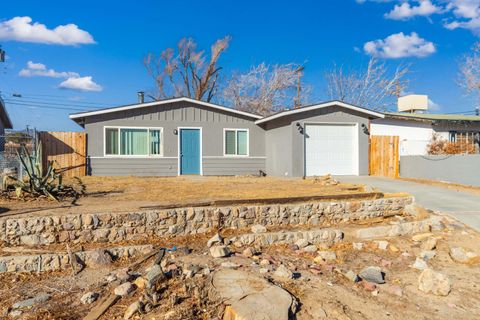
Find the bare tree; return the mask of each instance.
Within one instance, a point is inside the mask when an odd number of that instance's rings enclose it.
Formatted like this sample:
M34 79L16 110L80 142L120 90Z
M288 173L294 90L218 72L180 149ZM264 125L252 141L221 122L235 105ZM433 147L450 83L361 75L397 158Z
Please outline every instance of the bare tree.
M227 49L231 38L228 36L224 38L217 40L211 47L210 57L208 58L204 51L198 51L197 46L193 39L189 38L184 38L180 40L177 46L177 52L172 48L167 48L158 56L151 53L144 58L144 64L149 75L155 80L156 86L156 92L149 96L156 100L161 99L184 96L209 102L217 94L218 88L218 81L222 67L218 66L218 61L223 52Z
M231 105L237 109L262 115L268 115L277 111L294 106L299 105L308 93L308 88L300 86L300 79L303 68L302 66L294 63L279 65L269 65L262 63L257 66L252 67L249 71L243 74L234 74L223 91L223 98L226 104Z
M465 89L468 94L474 94L477 96L477 100L480 100L480 41L474 44L471 50L471 52L463 57L460 63L460 85Z
M406 88L409 82L404 79L409 72L409 66L398 66L393 73L390 73L385 63L381 62L374 58L371 58L366 69L357 71L347 71L341 66L334 65L333 69L325 73L327 84L328 96L333 100L339 100L359 106L366 107L375 110L384 110L390 105L395 104L395 100Z

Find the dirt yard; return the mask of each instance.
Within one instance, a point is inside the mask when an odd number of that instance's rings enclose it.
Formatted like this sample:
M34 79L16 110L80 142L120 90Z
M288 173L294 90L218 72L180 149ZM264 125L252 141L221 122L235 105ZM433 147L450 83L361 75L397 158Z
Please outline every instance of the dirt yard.
M443 218L444 229L429 233L363 240L356 237L358 231L372 225L337 225L346 235L339 243L316 245L313 251L300 244L260 245L238 245L234 236L252 232L248 230L221 232L231 252L227 257L213 258L206 242L213 234L180 238L153 240L150 244L171 248L177 245L177 251L166 254L161 264L166 276L156 287L156 302L146 309L133 314L130 319L186 320L203 319L233 319L224 314L224 300L215 295L215 277L218 272L227 269L246 273L254 279L262 278L268 279L267 285L285 289L286 294L291 295L295 312L288 319L306 320L327 319L352 320L423 319L480 319L480 271L477 258L464 263L453 260L450 251L452 247L464 247L473 252L480 252L480 235L449 218ZM145 297L146 291L136 279L144 278L153 263L153 258L126 272L125 268L140 258L123 259L94 268L88 267L75 276L71 270L38 274L0 274L0 317L13 318L11 306L16 302L48 293L50 300L13 313L16 319L81 319L102 302L126 277L139 286L131 293L117 301L100 319L123 319L127 309ZM419 279L423 271L412 267L425 250L434 256L425 260L428 267L449 277L449 291L440 295L419 290ZM376 284L365 280L357 281L344 274L349 269L355 276L368 266L380 267L384 275L385 284ZM418 217L392 217L376 224L385 226L428 218L428 213L424 211ZM97 301L83 304L80 299L89 291L98 294ZM334 257L326 260L318 259L320 252L335 253ZM270 301L277 308L281 308L280 301ZM277 271L286 266L285 275Z
M60 212L71 213L81 212L83 213L105 211L113 212L153 208L160 206L175 206L179 207L191 204L226 200L259 199L326 196L353 195L365 192L363 185L356 185L339 183L333 179L326 177L315 179L286 179L270 177L252 177L248 176L228 177L204 177L200 176L168 177L101 177L87 176L81 178L80 182L75 179L66 179L65 184L70 184L80 191L83 187L86 193L72 205L66 201L59 203L45 199L33 201L19 201L12 196L12 199L0 199L0 205L3 209L0 216L20 214L24 213L37 214Z

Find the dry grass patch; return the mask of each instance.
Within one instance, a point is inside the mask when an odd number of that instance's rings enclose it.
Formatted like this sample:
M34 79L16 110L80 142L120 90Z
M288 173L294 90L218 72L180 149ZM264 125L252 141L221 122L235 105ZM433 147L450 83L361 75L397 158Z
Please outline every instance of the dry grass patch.
M80 178L86 193L73 205L66 202L60 203L43 199L36 201L24 202L13 199L0 199L0 205L7 211L0 216L26 213L30 214L73 213L104 212L115 212L144 209L149 207L174 205L179 207L196 203L231 200L248 200L281 198L329 196L333 199L337 196L353 195L365 192L364 186L340 183L330 178L313 179L242 176L228 177L182 176L178 177L136 177L132 176L120 177L106 177L88 176ZM65 184L78 184L78 181L67 177Z

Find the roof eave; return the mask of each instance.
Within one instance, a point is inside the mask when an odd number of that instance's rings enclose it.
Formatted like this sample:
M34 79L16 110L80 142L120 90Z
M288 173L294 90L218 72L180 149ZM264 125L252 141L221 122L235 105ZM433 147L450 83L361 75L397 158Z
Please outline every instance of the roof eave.
M224 111L238 114L255 119L261 119L262 116L243 111L238 110L206 102L185 97L175 98L166 100L150 102L141 104L137 104L100 110L78 113L70 114L69 118L73 120L79 118L103 114L134 109L152 106L157 105L161 105L169 103L181 102L181 101L194 103Z
M422 118L405 116L397 115L387 114L386 113L385 118L389 119L402 120L407 120L420 122L431 123L435 120L431 119Z
M260 124L264 123L286 116L298 113L329 107L337 105L338 106L366 114L368 114L376 118L383 118L386 116L382 113L349 104L338 100L333 100L335 101L331 101L324 103L318 104L306 107L284 111L278 113L255 121L256 124Z
M480 118L479 120L473 119L444 119L426 118L411 116L406 116L399 114L389 114L387 113L385 118L392 119L410 121L414 121L428 123L435 123L448 122L453 123L451 122L466 123L480 123Z

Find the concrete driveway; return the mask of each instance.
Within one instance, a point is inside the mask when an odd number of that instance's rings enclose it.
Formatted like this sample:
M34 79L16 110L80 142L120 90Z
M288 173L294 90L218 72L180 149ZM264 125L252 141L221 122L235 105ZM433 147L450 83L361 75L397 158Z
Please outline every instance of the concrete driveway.
M384 192L404 192L412 194L415 198L417 203L426 208L436 211L446 213L454 217L460 221L479 231L480 231L480 195L449 189L442 187L412 182L380 177L364 176L340 176L335 178L340 181L350 183L358 183L368 185L375 187Z

